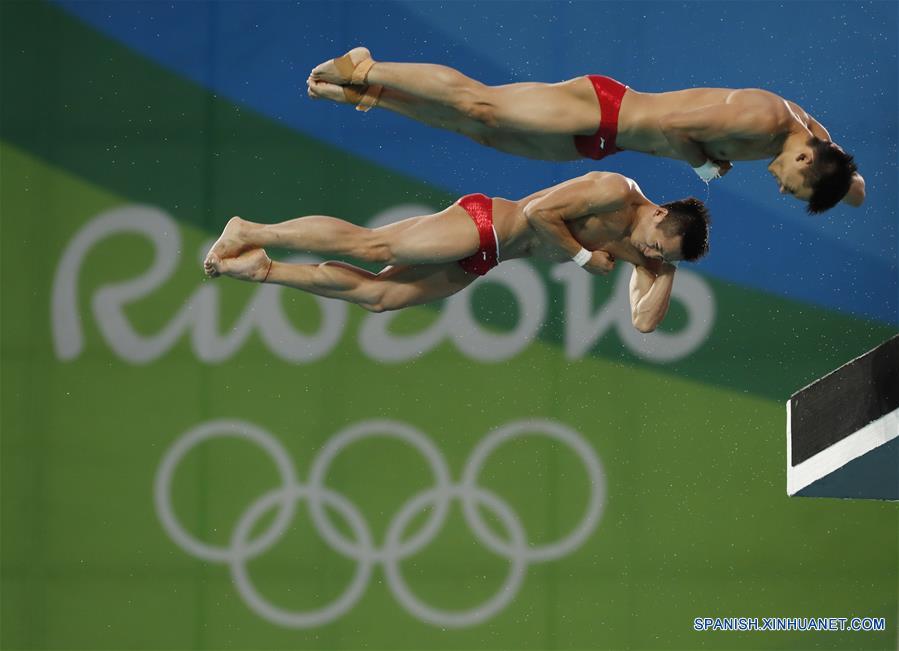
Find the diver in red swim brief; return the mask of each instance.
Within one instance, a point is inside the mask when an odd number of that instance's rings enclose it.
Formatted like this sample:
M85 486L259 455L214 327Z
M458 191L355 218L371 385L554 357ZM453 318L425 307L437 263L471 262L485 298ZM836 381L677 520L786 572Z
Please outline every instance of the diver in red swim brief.
M624 149L687 162L706 183L730 171L732 161L769 159L768 169L782 191L808 203L808 212L822 212L842 200L857 207L865 197L864 179L858 174L853 159L832 141L826 129L797 104L762 89L694 88L657 93L637 92L610 78L596 75L583 76L558 83L527 82L488 86L444 65L374 61L366 47L357 47L341 56L314 67L307 81L309 96L354 105L360 110L383 107L435 127L457 131L480 143L508 153L543 160L574 160L584 157L599 159Z
M439 213L414 217L371 230L334 217L310 216L264 226L233 217L207 255L204 266L208 276L227 275L241 280L279 284L323 296L354 302L371 311L394 310L442 299L461 291L503 260L533 257L555 262L573 261L591 274L607 274L619 260L634 264L629 293L633 325L642 332L654 329L666 312L674 279L676 259L695 260L706 252L708 244L708 216L703 204L694 198L657 205L644 196L635 182L618 174L593 172L514 201L470 193ZM271 246L305 253L345 256L386 266L377 274L343 262L305 263L272 261L263 249Z

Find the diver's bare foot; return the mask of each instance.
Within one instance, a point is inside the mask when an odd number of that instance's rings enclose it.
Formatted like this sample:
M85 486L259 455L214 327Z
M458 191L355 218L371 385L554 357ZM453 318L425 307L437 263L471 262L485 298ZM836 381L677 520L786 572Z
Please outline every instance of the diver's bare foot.
M353 81L352 76L352 71L367 59L371 59L370 51L364 47L356 47L337 59L331 59L316 66L310 74L310 81L321 81L339 85L347 85L364 83L364 79Z
M207 275L215 275L210 270L213 259L218 260L235 257L253 247L246 240L246 233L250 223L235 216L229 220L220 236L208 253L204 261L204 265Z
M316 80L311 77L307 81L307 93L310 98L315 99L325 99L339 103L358 104L365 90L366 86L355 86L349 85L343 86L322 81Z
M267 277L273 262L262 248L255 248L244 252L235 257L221 258L210 252L209 267L212 273L207 271L208 275L216 276L225 275L241 280L256 282L263 282Z

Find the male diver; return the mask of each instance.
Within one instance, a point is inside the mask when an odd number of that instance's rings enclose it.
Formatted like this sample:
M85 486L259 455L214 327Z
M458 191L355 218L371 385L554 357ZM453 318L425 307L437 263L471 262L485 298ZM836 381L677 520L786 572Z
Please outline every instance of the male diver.
M615 173L592 172L515 201L472 193L437 214L411 218L372 230L333 217L307 216L268 226L233 217L204 260L205 273L212 277L223 275L249 281L275 283L323 296L353 302L375 313L439 300L457 293L504 260L533 256L554 261L573 261L592 274L607 274L619 259L635 265L629 285L633 326L644 333L655 329L667 311L678 260L696 260L708 251L709 215L701 201L690 198L659 205L647 199L634 181ZM277 247L308 253L345 256L368 262L388 265L377 274L342 262L315 264L282 263L268 258L265 247Z
M781 191L806 202L809 213L823 212L842 200L854 206L862 205L866 186L851 157L832 141L827 130L797 104L762 89L695 88L661 93L638 92L606 76L590 75L558 83L517 83L491 87L472 79L452 68L434 64L375 62L365 47L358 47L313 69L307 82L309 96L355 105L361 111L377 105L433 126L462 133L480 143L513 154L544 160L600 159L626 149L687 162L706 183L730 171L731 161L772 159L768 167Z

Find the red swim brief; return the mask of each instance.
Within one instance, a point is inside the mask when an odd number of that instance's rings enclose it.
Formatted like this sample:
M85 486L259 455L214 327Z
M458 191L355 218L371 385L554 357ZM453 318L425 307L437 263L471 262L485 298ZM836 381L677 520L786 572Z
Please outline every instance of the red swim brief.
M592 83L600 106L601 116L599 127L595 134L588 136L574 136L574 143L579 153L584 157L598 160L620 151L616 145L616 140L618 129L618 118L622 99L628 87L609 77L597 75L586 76Z
M477 252L466 258L457 262L465 272L482 276L498 264L499 247L493 223L492 204L492 199L482 194L470 194L459 199L456 203L468 212L477 227L480 240L480 246Z

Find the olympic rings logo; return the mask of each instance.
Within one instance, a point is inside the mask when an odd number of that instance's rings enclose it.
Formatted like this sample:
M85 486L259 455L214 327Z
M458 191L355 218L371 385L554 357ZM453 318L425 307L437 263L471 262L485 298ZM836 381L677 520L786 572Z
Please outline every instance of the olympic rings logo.
M228 565L236 589L249 608L268 621L285 627L310 628L324 625L348 613L365 592L374 566L381 563L388 587L405 610L423 622L446 628L474 627L496 615L512 601L523 583L529 564L557 560L570 553L586 541L600 521L606 497L605 470L590 444L576 431L551 419L516 420L492 431L479 441L468 458L459 483L453 483L444 456L426 435L407 424L391 420L368 420L351 425L329 439L312 463L307 484L301 483L287 451L273 435L253 424L236 420L218 420L204 423L184 433L165 453L155 479L154 494L157 513L166 532L180 548L199 559ZM503 499L476 483L486 459L503 443L522 436L539 433L569 447L580 459L588 474L590 489L581 522L561 540L541 545L531 545L519 517ZM172 478L180 462L194 447L209 440L228 437L239 438L256 444L274 460L282 486L259 497L239 518L227 547L207 544L187 532L175 514L171 499ZM422 602L410 589L401 572L400 563L432 542L443 526L452 501L459 500L464 518L476 538L493 552L509 561L508 573L498 593L479 605L464 611L441 610ZM357 562L355 574L341 596L318 609L300 612L286 610L267 601L254 586L245 564L268 550L287 532L299 501L306 500L316 531L334 551ZM382 545L376 545L365 518L348 498L326 486L325 478L332 462L346 447L367 438L393 438L412 446L424 457L434 476L433 486L409 498L389 522ZM478 507L490 510L508 534L506 541L497 536L483 519ZM416 534L404 538L407 527L416 515L428 508L432 511ZM327 506L347 521L352 539L342 534L325 513ZM265 514L273 510L277 512L269 527L255 538L250 537Z

